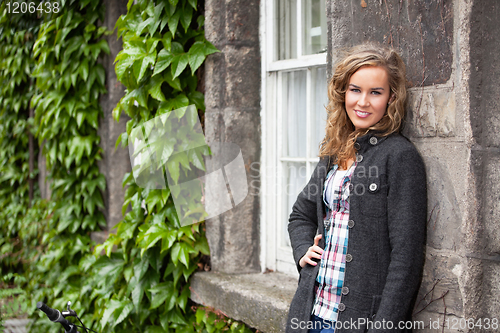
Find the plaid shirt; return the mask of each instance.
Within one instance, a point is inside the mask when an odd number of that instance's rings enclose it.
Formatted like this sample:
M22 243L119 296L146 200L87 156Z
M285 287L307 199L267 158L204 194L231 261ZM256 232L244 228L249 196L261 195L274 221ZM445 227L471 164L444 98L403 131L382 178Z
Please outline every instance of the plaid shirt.
M312 314L324 319L335 322L338 316L338 306L341 301L341 292L343 284L348 240L349 200L349 185L351 180L351 176L356 166L355 162L341 179L335 179L335 174L337 170L338 166L336 165L331 169L326 178L323 195L323 199L326 206L326 215L324 219L325 237L325 250L322 255L319 271L316 280L318 284Z

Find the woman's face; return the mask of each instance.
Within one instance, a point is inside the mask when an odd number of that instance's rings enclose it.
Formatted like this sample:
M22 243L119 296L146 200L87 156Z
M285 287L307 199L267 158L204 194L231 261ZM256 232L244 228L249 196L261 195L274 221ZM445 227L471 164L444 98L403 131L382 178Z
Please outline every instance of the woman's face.
M387 71L384 68L376 66L364 66L357 70L351 77L349 81L345 97L345 106L348 116L356 129L363 129L374 125L382 119L386 111L390 96L390 90Z

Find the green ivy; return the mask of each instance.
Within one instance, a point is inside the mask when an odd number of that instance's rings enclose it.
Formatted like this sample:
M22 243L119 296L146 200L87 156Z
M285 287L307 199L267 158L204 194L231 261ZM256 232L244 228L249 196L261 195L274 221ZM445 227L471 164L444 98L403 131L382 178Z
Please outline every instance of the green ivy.
M23 218L30 205L29 190L29 179L34 180L38 172L35 161L31 174L29 166L29 136L33 136L34 122L30 117L29 104L34 91L34 84L31 79L30 75L35 65L31 51L37 34L40 21L36 16L31 14L21 15L8 15L6 7L6 2L1 2L0 7L0 70L0 272L2 276L23 270L23 261L29 254L27 243L20 235L23 230ZM32 192L34 200L40 197L37 183L33 182ZM34 141L33 160L37 161L38 145Z
M30 36L21 25L13 29L3 15L0 29L11 29L0 49L2 53L1 77L3 85L0 101L3 130L0 145L11 150L0 153L0 158L10 158L18 168L6 167L0 170L0 182L16 189L20 199L0 193L0 207L10 207L16 219L0 215L1 228L9 232L0 236L0 250L7 251L13 237L20 240L19 247L24 249L16 261L0 260L3 274L17 270L22 278L9 281L22 286L22 297L28 297L28 313L44 319L36 322L31 332L57 332L61 327L48 322L44 316L35 311L35 301L43 300L54 308L63 309L69 299L86 325L101 332L253 332L243 324L232 320L203 307L193 307L190 301L189 278L197 270L201 255L209 255L203 222L181 227L169 188L149 190L138 187L131 172L124 177L123 185L127 187L123 207L124 218L106 242L91 251L90 233L105 225L102 193L105 189L105 180L96 165L102 154L97 133L98 121L102 114L98 100L105 91L105 71L98 61L100 55L110 52L102 37L107 31L97 24L103 20L104 5L99 0L69 1L60 0L59 12L31 20ZM204 4L198 0L130 1L127 6L127 13L117 21L116 30L123 41L123 50L117 55L115 68L118 79L126 86L126 93L112 113L116 121L124 111L131 118L116 144L127 145L132 129L154 118L194 104L202 120L205 107L203 94L198 89L199 70L208 55L218 51L204 37L202 11ZM34 133L46 159L52 196L48 201L40 200L38 189L30 209L26 191L26 179L36 177L36 171L26 174L26 135L19 135L29 130ZM201 152L171 159L168 166L176 179L187 169L204 169L200 157ZM30 105L35 111L35 118L29 121L28 112ZM167 150L174 151L179 142L172 142ZM190 198L184 203L191 208L195 198ZM171 117L182 117L182 112L172 112ZM25 54L17 54L21 44ZM2 167L10 164L2 160Z
M189 277L197 270L199 259L202 254L208 255L209 249L201 223L181 227L169 188L148 190L138 187L131 173L125 176L123 185L127 187L123 206L124 220L117 225L116 234L111 235L103 245L96 247L96 253L105 252L91 267L100 272L100 277L95 279L92 297L96 297L96 309L103 309L95 315L100 321L100 329L104 332L166 332L173 331L184 332L197 331L194 314L189 305ZM218 51L204 38L203 17L197 7L203 7L196 0L184 1L146 1L128 2L128 12L117 21L116 28L123 41L123 50L117 55L115 68L118 79L126 86L126 93L112 113L117 121L123 111L131 118L127 123L127 131L121 135L117 143L126 144L133 128L157 116L194 104L201 114L205 109L203 94L197 90L198 82L196 72L208 55ZM176 170L204 167L191 158L182 163L174 160ZM171 153L177 143L173 141L168 149ZM183 112L176 112L173 117L182 117Z
M105 189L105 178L99 171L97 163L102 157L102 150L99 146L100 140L97 131L102 111L99 104L99 96L105 92L105 70L98 60L100 55L110 52L107 43L103 38L106 29L97 25L104 19L104 5L98 0L60 1L59 13L51 13L43 18L33 49L36 65L32 73L36 86L36 91L30 102L35 111L36 135L47 162L48 177L52 194L39 223L40 245L43 251L32 264L31 271L27 272L28 282L27 288L32 299L32 312L36 301L43 300L55 307L62 308L68 298L73 299L75 309L88 309L91 301L79 298L80 291L86 282L87 277L79 262L91 252L90 233L106 225L104 216L100 209L104 207L102 193ZM50 331L56 332L59 328L50 325ZM46 332L49 328L39 329Z

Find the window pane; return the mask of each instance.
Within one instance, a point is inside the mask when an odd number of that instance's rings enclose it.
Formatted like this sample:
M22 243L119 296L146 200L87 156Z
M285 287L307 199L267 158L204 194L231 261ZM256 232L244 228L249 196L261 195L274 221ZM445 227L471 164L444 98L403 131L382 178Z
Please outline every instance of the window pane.
M283 191L284 197L284 217L282 225L282 246L290 246L287 228L288 223L288 219L298 195L307 183L308 177L305 163L283 162L283 173L285 177L284 182L284 187Z
M283 155L286 157L306 157L306 144L307 132L306 123L307 119L306 110L306 105L307 101L306 96L306 92L307 77L306 70L301 71L287 72L282 74L282 115L284 132L283 141Z
M281 60L297 58L297 0L276 0L276 25L275 23L276 30L277 56L277 60Z
M328 103L326 70L326 67L317 67L312 69L311 75L312 79L312 102L311 123L312 129L310 152L310 157L316 157L319 153L319 144L325 136L325 130L327 114L326 107Z
M305 55L326 52L327 45L326 16L326 7L325 0L302 0L303 43L302 52Z

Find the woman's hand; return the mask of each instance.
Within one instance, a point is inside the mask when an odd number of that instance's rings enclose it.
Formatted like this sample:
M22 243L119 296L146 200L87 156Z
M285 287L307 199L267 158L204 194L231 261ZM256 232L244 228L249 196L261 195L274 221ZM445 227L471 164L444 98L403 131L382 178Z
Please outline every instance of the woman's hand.
M317 262L313 261L312 258L321 259L321 255L323 254L324 250L320 247L318 245L319 241L322 237L321 233L320 235L315 236L314 241L314 245L310 247L309 248L305 255L299 260L299 265L303 268L307 264L309 264L315 266L317 265Z

